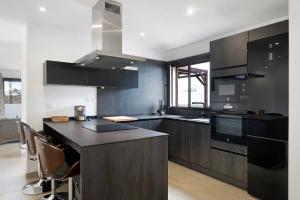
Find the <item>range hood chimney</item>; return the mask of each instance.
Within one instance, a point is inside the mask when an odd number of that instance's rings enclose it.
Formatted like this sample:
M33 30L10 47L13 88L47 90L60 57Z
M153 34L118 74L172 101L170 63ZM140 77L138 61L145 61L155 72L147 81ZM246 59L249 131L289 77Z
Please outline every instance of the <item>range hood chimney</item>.
M92 10L92 42L94 51L91 53L76 61L77 64L81 66L86 66L98 68L126 69L135 69L134 65L140 62L145 61L145 58L123 54L122 53L122 5L117 2L109 0L99 0L94 6Z

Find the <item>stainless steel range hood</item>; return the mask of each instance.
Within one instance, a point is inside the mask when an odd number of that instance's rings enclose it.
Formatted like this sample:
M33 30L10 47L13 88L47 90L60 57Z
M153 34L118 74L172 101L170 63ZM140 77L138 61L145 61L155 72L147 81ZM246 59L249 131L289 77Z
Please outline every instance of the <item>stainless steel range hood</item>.
M94 51L78 60L75 62L79 65L99 68L126 69L135 69L134 65L140 62L145 61L145 58L123 54L122 53L122 5L117 2L109 0L99 0L94 6L92 10L92 39L93 47Z

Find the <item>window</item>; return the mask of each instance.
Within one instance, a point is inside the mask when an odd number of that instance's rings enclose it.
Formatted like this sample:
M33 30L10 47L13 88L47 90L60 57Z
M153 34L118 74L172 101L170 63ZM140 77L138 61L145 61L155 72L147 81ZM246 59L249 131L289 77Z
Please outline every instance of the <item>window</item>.
M3 79L4 91L4 104L21 104L21 80L19 79Z
M183 66L185 67L178 67L177 70L177 86L178 84L177 91L177 105L180 107L187 107L188 105L188 101L189 85L188 70L188 66Z
M209 92L210 82L209 84L210 77L209 79L210 63L208 58L198 62L193 62L193 64L189 64L185 65L181 61L181 64L177 65L175 64L170 66L170 84L171 88L170 89L170 102L171 106L182 107L201 108L209 106Z

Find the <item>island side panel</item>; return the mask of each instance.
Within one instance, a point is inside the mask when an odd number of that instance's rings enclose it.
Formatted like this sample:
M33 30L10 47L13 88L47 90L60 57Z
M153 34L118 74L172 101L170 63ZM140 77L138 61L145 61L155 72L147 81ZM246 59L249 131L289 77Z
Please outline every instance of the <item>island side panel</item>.
M168 136L162 136L150 138L130 141L89 147L83 148L81 152L81 193L80 195L82 200L139 200L168 200Z

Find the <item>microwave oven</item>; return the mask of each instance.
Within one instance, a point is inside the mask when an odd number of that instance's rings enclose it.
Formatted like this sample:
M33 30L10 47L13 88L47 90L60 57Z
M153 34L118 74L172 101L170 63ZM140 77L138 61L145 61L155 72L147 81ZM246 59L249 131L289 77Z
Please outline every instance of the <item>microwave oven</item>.
M246 80L232 79L215 79L211 90L211 104L213 109L241 109L244 107L240 105L246 105L247 101L247 84Z

